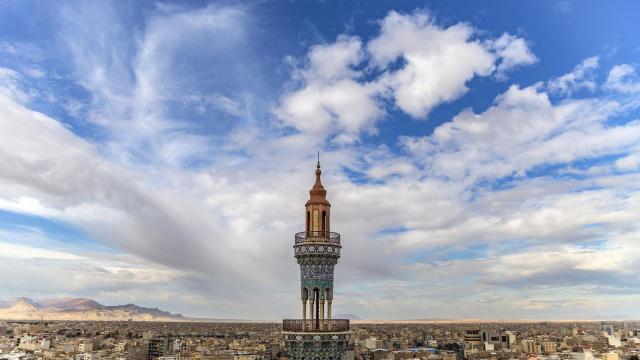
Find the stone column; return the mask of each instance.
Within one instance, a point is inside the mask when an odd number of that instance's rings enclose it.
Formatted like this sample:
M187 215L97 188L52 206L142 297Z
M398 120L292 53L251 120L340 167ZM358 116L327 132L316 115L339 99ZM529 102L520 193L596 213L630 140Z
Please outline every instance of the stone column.
M306 307L307 303L306 305L307 300L305 299L303 299L302 302L302 316L303 320L306 320Z
M332 311L331 313L332 307L332 300L330 299L328 300L327 301L327 319L331 319L332 317Z
M313 298L309 300L310 304L310 314L309 319L312 320L314 319L315 308L314 307L314 300Z
M324 309L325 301L324 299L320 299L319 302L319 320L321 321L320 325L320 329L323 329L324 327L322 321L323 319L324 321Z

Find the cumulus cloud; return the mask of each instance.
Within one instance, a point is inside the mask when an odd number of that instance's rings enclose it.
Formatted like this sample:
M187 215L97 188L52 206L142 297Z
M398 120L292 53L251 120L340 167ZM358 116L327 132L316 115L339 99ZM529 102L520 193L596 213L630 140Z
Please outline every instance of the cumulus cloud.
M496 76L502 79L506 78L506 73L518 67L533 64L537 62L537 58L531 51L528 44L524 39L505 33L499 38L488 42L489 48L491 48L500 59L500 61L497 67Z
M300 75L304 86L300 89L285 95L275 113L287 123L304 132L316 135L334 134L338 131L342 133L336 140L341 143L352 143L357 139L356 135L364 130L373 131L373 122L384 114L374 98L376 91L375 85L356 81L361 73L354 68L359 65L362 59L362 43L357 37L348 37L342 36L333 44L313 46L310 50L308 56L308 67L302 70Z
M477 42L472 40L473 30L470 26L461 23L445 28L436 25L431 17L426 13L418 12L412 15L405 15L392 11L380 22L380 34L369 42L367 47L372 57L373 65L386 70L388 65L401 59L404 64L397 70L388 72L381 77L380 83L392 92L396 105L405 112L416 118L423 118L438 104L456 99L467 91L466 82L475 76L488 76L494 69L495 56Z
M354 70L355 66L359 65L363 58L362 44L358 37L340 36L335 43L326 45L320 45L312 46L308 54L309 68L304 72L303 76L309 81L317 80L324 81L338 80L344 78L356 78L360 75L359 71Z
M554 78L549 81L547 86L550 92L562 95L570 95L574 92L583 89L594 91L596 87L594 70L596 70L599 65L599 58L595 56L583 60L580 64L576 65L572 71L557 78Z
M628 64L620 64L622 65L617 65L612 68L609 73L606 81L603 86L605 89L625 93L631 93L640 92L640 79L637 75L634 67Z
M495 72L504 79L506 72L519 66L531 64L537 60L523 39L509 34L504 34L499 38L482 42L477 40L474 28L467 24L460 23L447 27L439 26L430 14L420 11L408 15L392 11L379 22L380 31L364 45L359 37L342 35L333 43L314 46L310 49L303 67L294 69L294 77L302 81L300 87L285 93L274 113L287 124L303 132L323 136L335 136L337 131L343 133L336 137L339 143L351 143L357 140L361 132L375 133L377 121L385 116L384 103L391 99L400 110L417 119L425 119L435 106L458 99L468 91L467 83L476 76L487 76Z
M408 150L419 156L423 156L433 174L458 179L497 179L507 176L520 176L540 165L564 163L579 159L590 158L628 149L635 144L640 128L637 120L618 126L606 126L606 121L621 111L621 105L615 101L597 99L568 101L557 105L551 103L546 93L539 90L537 86L522 88L514 85L496 99L496 104L479 114L466 110L454 117L452 121L439 126L431 136L420 138L406 137L402 140Z

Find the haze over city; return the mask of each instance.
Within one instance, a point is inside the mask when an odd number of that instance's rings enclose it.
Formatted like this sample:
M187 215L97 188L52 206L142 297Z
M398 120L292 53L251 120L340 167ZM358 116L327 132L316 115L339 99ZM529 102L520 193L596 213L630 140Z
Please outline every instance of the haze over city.
M637 20L640 4L634 1L448 2L317 1L175 2L91 1L2 1L0 5L0 269L0 299L23 297L40 301L69 297L89 298L106 305L134 304L195 318L265 320L300 317L300 271L293 254L294 233L305 231L305 210L319 151L323 182L331 206L331 230L341 233L341 258L335 269L334 313L381 320L450 319L513 320L640 320L640 75L640 27ZM584 331L595 335L600 329L593 325Z

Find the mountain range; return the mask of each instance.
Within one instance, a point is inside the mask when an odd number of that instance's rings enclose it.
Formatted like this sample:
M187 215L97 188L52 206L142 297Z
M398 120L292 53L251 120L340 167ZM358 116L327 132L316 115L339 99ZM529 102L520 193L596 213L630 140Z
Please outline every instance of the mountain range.
M130 304L110 306L101 304L91 299L70 297L35 301L25 297L18 297L0 301L0 320L62 320L85 321L152 321L169 322L192 321L235 322L245 322L251 320L239 319L217 319L191 318L154 308L142 307L134 304ZM333 318L360 320L358 316L351 314L338 314ZM262 322L267 320L252 320Z
M93 300L85 298L65 298L36 301L23 297L0 301L0 319L11 320L80 320L103 321L124 321L128 320L139 321L190 321L186 318L179 314L174 314L154 308L143 307L131 304L111 306L103 305Z

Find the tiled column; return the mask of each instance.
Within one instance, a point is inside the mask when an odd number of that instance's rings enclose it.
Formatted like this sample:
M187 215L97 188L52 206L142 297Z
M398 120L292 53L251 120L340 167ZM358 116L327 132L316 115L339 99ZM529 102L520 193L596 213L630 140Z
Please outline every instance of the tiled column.
M307 300L305 299L303 299L302 302L302 316L303 320L306 320L306 307L307 303L306 305Z

